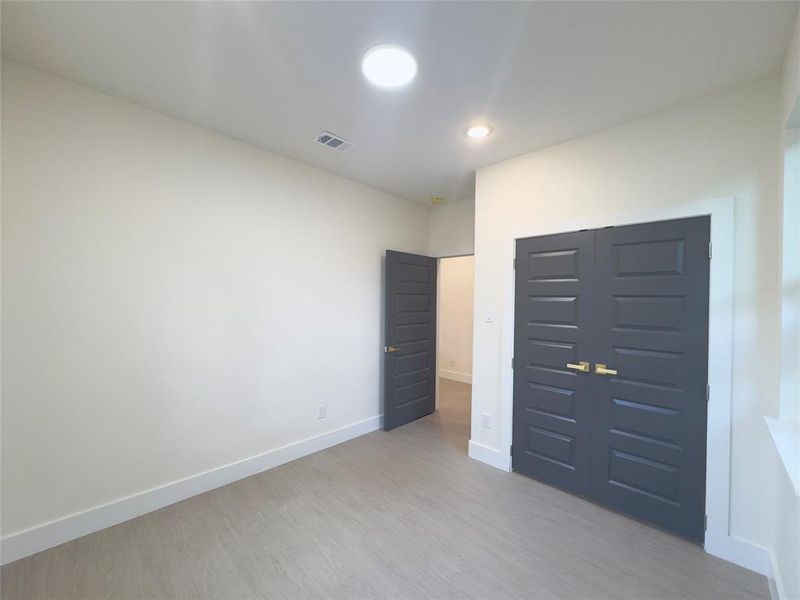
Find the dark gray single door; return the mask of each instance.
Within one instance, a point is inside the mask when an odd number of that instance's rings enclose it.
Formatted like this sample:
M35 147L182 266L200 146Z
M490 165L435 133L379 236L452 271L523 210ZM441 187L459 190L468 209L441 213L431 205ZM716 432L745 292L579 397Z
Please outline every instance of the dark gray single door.
M704 539L705 471L706 456L708 312L710 218L701 217L517 240L516 278L514 405L512 468L698 541ZM592 363L590 372L579 371L581 361Z
M435 411L436 359L436 300L437 264L435 258L387 250L385 276L385 337L386 341L385 356L384 429L389 430Z
M514 359L515 363L512 461L514 470L580 494L587 494L591 456L590 440L591 382L589 366L592 355L592 323L595 232L586 231L518 240L516 251L515 346Z
M604 504L699 541L704 539L707 390L708 309L710 217L704 217L598 230L596 245L596 291L593 360L611 371L606 375L593 368L592 467L591 496Z

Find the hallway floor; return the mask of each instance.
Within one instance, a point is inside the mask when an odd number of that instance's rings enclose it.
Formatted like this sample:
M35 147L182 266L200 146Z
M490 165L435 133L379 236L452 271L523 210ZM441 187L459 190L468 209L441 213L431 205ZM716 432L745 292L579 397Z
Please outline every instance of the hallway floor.
M468 458L470 385L441 380L439 412L387 433L376 432L5 566L2 570L2 599L87 598L418 598L635 599L678 598L687 600L769 598L766 578L705 554L702 548L522 476L506 473Z

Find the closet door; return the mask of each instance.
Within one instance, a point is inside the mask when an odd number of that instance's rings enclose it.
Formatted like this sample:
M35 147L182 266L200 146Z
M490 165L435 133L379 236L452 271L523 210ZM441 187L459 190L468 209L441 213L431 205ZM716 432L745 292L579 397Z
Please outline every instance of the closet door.
M588 490L590 461L591 376L588 365L591 360L595 232L585 231L518 240L516 250L514 390L512 466L514 470L577 493L585 494Z
M703 217L597 230L596 242L594 338L592 378L592 458L590 496L606 505L697 540L704 538L709 262L710 218Z

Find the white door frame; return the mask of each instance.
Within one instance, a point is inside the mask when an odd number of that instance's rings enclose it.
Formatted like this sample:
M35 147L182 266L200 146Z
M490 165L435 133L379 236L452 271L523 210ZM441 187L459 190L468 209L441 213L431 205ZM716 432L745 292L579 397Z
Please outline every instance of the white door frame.
M683 203L638 211L625 211L601 217L590 217L583 221L579 218L565 222L561 226L521 227L506 246L504 264L508 266L504 285L502 342L501 405L499 419L501 460L491 457L482 458L478 452L472 455L495 466L507 464L502 455L509 453L512 439L513 391L513 371L511 367L514 343L514 271L512 267L517 239L553 234L582 229L596 229L611 225L618 226L700 216L710 216L713 257L710 264L709 303L708 381L711 395L708 406L707 429L706 501L707 527L704 546L708 553L765 574L770 570L768 556L757 548L730 535L731 408L732 398L734 243L734 212L735 198L731 196ZM509 454L507 461L509 471L512 459Z

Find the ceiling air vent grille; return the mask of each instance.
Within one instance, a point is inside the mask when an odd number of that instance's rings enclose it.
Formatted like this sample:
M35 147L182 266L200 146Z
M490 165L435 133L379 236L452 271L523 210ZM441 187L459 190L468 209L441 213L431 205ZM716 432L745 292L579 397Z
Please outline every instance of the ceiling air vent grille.
M332 149L342 152L349 150L353 145L352 143L329 131L323 131L314 139L319 143Z

